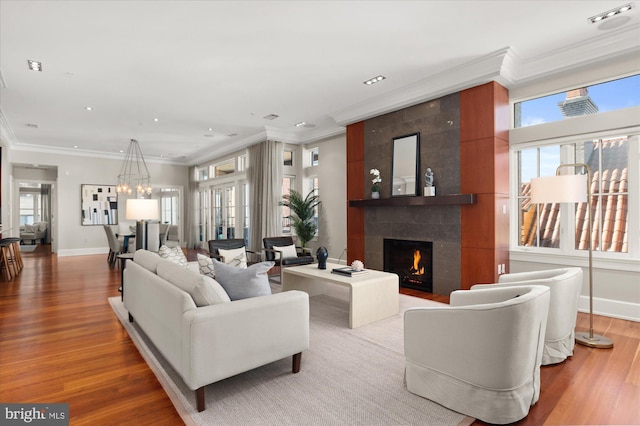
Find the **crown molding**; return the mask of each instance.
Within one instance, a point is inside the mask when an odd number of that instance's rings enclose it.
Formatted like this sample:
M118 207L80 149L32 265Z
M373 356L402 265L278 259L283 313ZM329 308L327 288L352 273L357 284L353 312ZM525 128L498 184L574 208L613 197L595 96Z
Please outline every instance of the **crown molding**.
M516 73L518 57L508 46L460 65L431 75L423 79L392 92L383 94L335 112L330 115L338 125L345 126L352 123L410 106L435 98L494 80L501 80L505 83L511 83L510 78ZM504 68L505 76L500 75Z
M7 148L11 149L14 144L15 146L15 135L10 125L6 119L3 111L0 106L0 138L2 142Z
M536 80L562 71L587 65L611 60L618 57L636 54L640 54L640 26L630 25L608 33L600 33L588 39L526 59L522 61L517 84L526 83L532 80Z
M79 157L101 158L122 161L124 160L124 154L120 153L108 153L100 151L86 150L61 147L51 147L51 146L14 143L12 147L13 151L32 152ZM185 161L162 158L144 157L145 161L148 163L154 163L174 165L187 165Z

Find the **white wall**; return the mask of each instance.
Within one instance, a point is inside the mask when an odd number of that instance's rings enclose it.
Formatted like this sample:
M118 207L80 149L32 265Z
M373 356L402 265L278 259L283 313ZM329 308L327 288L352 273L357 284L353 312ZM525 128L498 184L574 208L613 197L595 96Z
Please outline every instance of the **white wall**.
M307 148L318 147L319 164L314 172L319 180L319 193L321 204L318 238L308 244L313 250L314 258L317 247L323 246L327 248L330 262L335 261L342 255L342 262L346 261L346 256L343 252L347 246L346 214L347 210L346 197L346 133L308 145Z
M58 167L58 178L56 183L57 207L54 211L57 230L57 251L59 256L104 253L109 252L105 234L102 226L81 226L81 184L107 184L116 185L117 177L122 165L122 160L89 157L73 155L56 154L11 150L10 162L15 163L38 164ZM151 176L152 186L157 187L162 185L187 187L188 181L188 168L184 166L177 166L146 161ZM118 202L119 220L124 220L124 207L126 197L120 196ZM12 217L13 226L17 226L18 218ZM11 200L16 200L14 192L12 187Z

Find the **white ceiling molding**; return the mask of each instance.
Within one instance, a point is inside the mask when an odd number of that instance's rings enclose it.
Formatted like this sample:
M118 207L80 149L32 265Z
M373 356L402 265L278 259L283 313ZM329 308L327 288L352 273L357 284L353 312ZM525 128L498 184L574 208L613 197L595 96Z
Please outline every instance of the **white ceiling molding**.
M576 68L588 64L607 61L618 57L640 52L640 27L636 26L624 27L617 31L606 34L599 33L588 39L530 58L525 59L522 63L522 67L517 83L524 83L529 80L538 79L572 68Z
M267 132L265 130L239 140L229 143L221 144L216 147L209 147L194 154L186 158L186 165L192 166L195 165L200 165L219 158L230 153L244 149L250 146L267 140Z
M510 77L516 74L517 64L517 55L510 52L511 48L505 47L453 68L439 72L393 92L387 93L335 112L329 115L340 125L346 125L413 105L494 80L501 80L505 83L510 82ZM500 74L504 71L505 75Z
M62 147L54 147L42 145L26 144L15 143L11 148L16 151L44 153L58 155L64 155L80 157L88 157L95 158L112 159L120 161L124 160L125 154L123 153L111 153L100 151L87 150ZM187 165L184 161L167 158L155 158L145 157L145 161L148 163L154 163L176 165Z
M15 135L10 125L6 119L1 107L0 108L0 138L6 147L11 148L15 143Z

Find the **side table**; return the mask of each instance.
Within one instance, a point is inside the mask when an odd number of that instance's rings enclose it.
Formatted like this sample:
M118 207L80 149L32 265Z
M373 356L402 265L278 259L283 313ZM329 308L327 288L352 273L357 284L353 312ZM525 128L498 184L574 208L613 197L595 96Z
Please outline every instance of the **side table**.
M123 300L124 290L124 275L123 277L125 266L126 268L126 261L134 258L134 253L123 253L118 255L117 254L117 259L120 259L121 279L121 285L119 289L121 293L121 300Z

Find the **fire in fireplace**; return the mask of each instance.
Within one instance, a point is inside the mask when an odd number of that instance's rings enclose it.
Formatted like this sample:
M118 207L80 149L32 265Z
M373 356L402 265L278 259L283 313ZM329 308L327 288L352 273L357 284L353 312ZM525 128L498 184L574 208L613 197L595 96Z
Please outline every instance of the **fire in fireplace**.
M400 286L429 292L433 292L432 271L432 256L433 242L392 239L384 239L384 248L383 269L387 272L396 273L399 277Z

